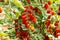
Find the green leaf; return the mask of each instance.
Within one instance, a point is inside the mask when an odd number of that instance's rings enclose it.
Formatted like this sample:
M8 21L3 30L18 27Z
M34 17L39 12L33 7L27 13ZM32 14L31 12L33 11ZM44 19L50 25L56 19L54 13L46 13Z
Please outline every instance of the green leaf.
M13 0L13 3L19 8L23 9L24 11L24 8L21 1L15 0Z

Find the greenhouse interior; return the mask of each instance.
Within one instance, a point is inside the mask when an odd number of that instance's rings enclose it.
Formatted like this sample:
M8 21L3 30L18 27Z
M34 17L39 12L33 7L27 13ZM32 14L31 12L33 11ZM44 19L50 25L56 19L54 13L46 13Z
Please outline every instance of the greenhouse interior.
M0 40L60 40L60 0L0 0Z

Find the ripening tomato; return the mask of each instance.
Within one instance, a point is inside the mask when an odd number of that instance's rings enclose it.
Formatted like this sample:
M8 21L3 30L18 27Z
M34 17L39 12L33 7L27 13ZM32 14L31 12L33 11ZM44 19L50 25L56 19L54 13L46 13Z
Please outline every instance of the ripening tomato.
M46 5L45 3L44 8L47 9L49 5L47 3Z
M51 3L52 2L48 1L48 4L51 5Z
M57 33L56 35L57 39L59 35L60 37L60 33Z
M0 14L3 10L2 7L0 7Z
M31 26L30 24L29 28L33 31L35 30L34 26Z

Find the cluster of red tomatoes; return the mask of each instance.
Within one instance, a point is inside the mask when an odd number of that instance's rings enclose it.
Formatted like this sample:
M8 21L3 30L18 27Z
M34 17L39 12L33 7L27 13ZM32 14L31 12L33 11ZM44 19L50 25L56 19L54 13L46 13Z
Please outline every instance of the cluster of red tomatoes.
M34 12L37 12L39 15L40 13L37 7L30 6L26 6L24 7L25 9L22 14L21 16L22 20L22 25L23 23L26 27L32 29L30 30L34 30L34 26L31 25L31 22L36 23L37 21L37 19Z
M19 19L22 19L22 24L24 24L26 28L28 28L32 30L33 32L34 30L34 26L30 24L32 23L30 22L36 23L37 22L37 18L35 16L34 12L37 12L39 15L40 13L37 7L30 6L26 6L24 7L25 9L21 15L20 17L19 15ZM24 32L23 30L21 31L20 29L20 33L18 31L19 27L18 29L18 25L17 22L18 24L18 19L15 20L15 25L16 35L18 38L19 34L20 34L21 37L19 37L23 39L22 40L26 39L29 40L30 40L30 38L28 32Z
M44 4L44 8L46 9L47 14L54 15L56 13L54 12L52 7L50 7L51 3L49 0L48 3Z
M51 3L49 0L48 3L44 4L44 8L45 8L48 15L47 19L45 23L47 28L50 28L48 27L53 25L54 24L51 25L51 19L50 18L55 15L55 12L54 12L52 7L48 6L52 4ZM59 24L59 20L54 23L55 28L55 32L57 33L55 33L56 37L60 36L60 29L58 28ZM48 32L52 32L52 31L51 27L48 31L47 29ZM60 14L60 7L58 10L58 14Z
M56 37L60 36L60 28L58 28L59 24L59 21L56 21L55 24L56 28L55 33L56 31L55 35Z
M50 19L51 17L52 16L56 13L54 12L52 7L50 7L51 3L49 0L48 3L44 4L44 8L45 8L48 15L47 20L45 24L46 24L46 28L47 27L50 25L51 21Z
M56 37L60 36L60 28L56 28L55 32L56 30Z
M20 38L23 40L30 40L30 34L29 36L28 32L24 31L26 32L23 31L21 32L20 33Z
M18 26L17 21L18 23L18 19L16 19L15 22L15 29L16 33L15 31L16 37L20 37L21 40L30 40L30 37L27 31L23 31L23 29L22 28ZM20 32L19 30L20 28Z

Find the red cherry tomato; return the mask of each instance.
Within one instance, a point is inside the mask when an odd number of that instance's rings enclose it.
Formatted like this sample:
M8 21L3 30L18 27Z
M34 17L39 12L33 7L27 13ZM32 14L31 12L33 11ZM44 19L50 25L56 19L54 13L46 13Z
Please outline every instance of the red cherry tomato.
M60 33L60 28L57 28L56 31L56 33Z
M58 26L58 23L53 24L56 26Z
M22 23L25 24L27 20L22 20Z
M29 22L25 22L25 25L28 29L30 25L30 23Z
M33 6L29 6L30 9L33 9Z
M25 19L27 16L27 15L23 13L21 17L23 18L21 19Z
M56 35L57 39L59 35L60 37L60 33L57 33Z
M52 2L48 1L48 4L51 5L51 3Z
M51 21L48 19L45 24L46 24L46 28L47 27L50 25Z
M30 2L30 0L26 0L28 1L29 4Z
M29 13L28 16L31 21L32 19L33 14L31 13Z
M58 26L59 21L56 21L54 25L57 26Z
M32 21L35 23L36 23L37 19L34 17Z
M20 33L16 32L16 36L18 37L19 35L18 34Z
M25 8L24 12L25 12L29 11L27 9L30 7L28 6L23 7Z
M47 10L47 14L50 14L51 11L49 10Z
M32 20L34 19L34 16L30 16L29 19Z
M52 17L55 13L53 12L51 12Z
M49 5L47 3L46 5L45 3L44 8L47 9Z
M26 18L22 19L23 20L27 21L28 20L27 16Z
M3 10L2 7L0 7L0 14Z

